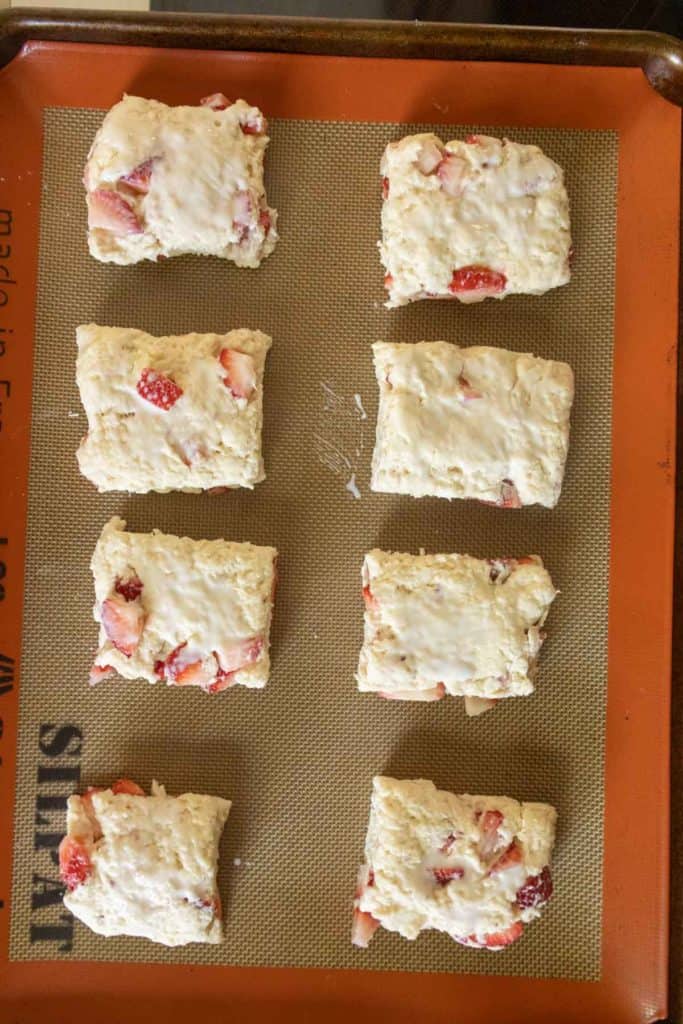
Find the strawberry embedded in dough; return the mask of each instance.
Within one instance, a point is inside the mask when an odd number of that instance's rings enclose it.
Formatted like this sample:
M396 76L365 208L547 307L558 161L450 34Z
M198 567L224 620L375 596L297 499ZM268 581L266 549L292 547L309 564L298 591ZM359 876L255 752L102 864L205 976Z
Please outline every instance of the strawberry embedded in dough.
M205 106L213 110L218 111L224 110L231 105L232 101L229 99L221 92L216 92L200 99L200 105Z
M141 234L144 229L141 221L127 200L117 192L111 189L98 188L87 194L88 210L88 225L90 229L101 229L109 231L116 235Z
M238 235L238 244L242 243L248 238L249 234L255 223L255 213L254 202L251 193L245 190L240 190L235 193L233 199L233 211L232 213L233 225Z
M476 301L501 294L505 291L507 280L505 274L495 271L488 267L472 265L459 268L453 272L452 278L448 288L449 292L464 301Z
M444 156L442 149L432 139L425 139L421 143L416 160L417 167L421 173L427 176L436 172Z
M117 593L124 597L126 601L134 601L140 597L143 589L143 582L135 575L125 578L117 577L114 588Z
M522 936L524 929L522 921L517 921L508 928L497 932L487 934L480 940L474 935L468 936L469 940L475 944L484 946L490 949L498 949L509 945L516 941Z
M168 411L178 400L183 394L183 390L169 377L160 372L148 367L143 369L136 386L137 393L146 401L164 411Z
M212 656L208 658L189 645L186 641L174 648L164 661L156 661L155 668L157 675L171 685L185 686L190 685L195 685L206 688L216 679L217 667Z
M240 128L245 135L261 135L266 133L267 129L267 123L265 118L259 112L251 115L246 119L240 122Z
M87 846L83 841L75 837L66 835L62 840L59 847L59 866L60 878L69 891L73 891L90 877L92 870L92 866Z
M436 170L442 189L447 195L456 198L463 194L467 172L467 163L460 157L451 153L447 153L440 162Z
M499 503L500 507L518 509L522 507L522 503L515 484L510 479L504 479L501 484L501 495Z
M360 948L366 948L379 925L379 921L370 913L360 909L360 901L366 889L373 886L375 881L374 871L367 864L361 864L358 874L354 896L351 940L354 945Z
M489 860L499 849L501 842L501 838L499 833L499 829L503 822L504 818L501 812L497 810L487 810L482 813L479 818L479 825L481 836L479 847L480 856L484 860Z
M386 176L382 177L381 185L382 199L385 200L389 198L390 188L390 179Z
M498 702L496 699L484 698L473 696L465 695L464 700L465 710L467 717L475 717L480 715L493 708Z
M114 672L113 667L108 665L102 666L94 664L90 670L89 677L89 681L90 685L95 685L104 680L113 676Z
M110 788L114 794L124 794L144 797L146 792L136 783L130 779L126 778L122 778L115 781Z
M522 850L514 839L513 841L497 860L493 863L489 869L489 874L494 874L515 866L521 863L523 859Z
M223 348L219 355L219 360L222 367L226 372L223 382L235 398L249 400L256 389L257 377L254 361L250 355L237 349L229 348Z
M139 601L128 601L120 595L114 594L101 603L100 614L101 620L106 636L116 649L127 657L131 657L137 648L145 624L145 613Z
M268 209L262 209L259 214L258 222L266 235L270 231L272 224L272 220L270 212Z
M377 612L379 611L379 602L373 594L369 585L365 585L362 589L362 594L365 606L368 611Z
M482 392L472 386L466 377L461 373L458 378L458 382L460 393L464 401L474 400L483 398Z
M464 878L464 868L457 866L441 866L430 869L437 884L441 886L446 886L452 881Z
M130 189L136 193L145 194L149 191L153 169L156 159L153 157L143 162L124 175L119 178L119 183Z
M528 877L516 894L516 904L520 909L533 908L539 908L545 905L553 894L553 885L551 873L547 864L539 874Z
M388 290L392 289L393 283L393 277L390 273L386 273L383 280L384 288Z
M243 640L223 650L219 651L216 655L219 665L221 674L230 674L238 671L258 661L263 651L264 645L264 639L260 635Z

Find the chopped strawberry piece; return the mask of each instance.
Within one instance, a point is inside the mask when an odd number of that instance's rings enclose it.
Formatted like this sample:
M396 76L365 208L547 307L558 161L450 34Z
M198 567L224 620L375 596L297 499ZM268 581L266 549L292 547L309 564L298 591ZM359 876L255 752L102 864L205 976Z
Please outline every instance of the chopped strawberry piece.
M466 695L464 698L466 715L470 717L475 717L493 708L498 703L497 699L482 698L474 696L470 696Z
M231 101L223 93L217 92L218 93L211 94L200 99L200 105L205 106L217 111L225 109L231 105Z
M478 144L480 141L480 136L475 134L467 134L465 138L465 144Z
M268 209L264 209L260 211L258 220L259 224L263 229L265 234L267 235L271 228L272 223L270 213Z
M118 182L123 184L135 192L145 194L149 191L153 168L156 158L150 158L137 166L127 174L120 177Z
M382 186L382 199L384 200L388 199L389 196L390 182L388 177L384 176L382 179L381 188Z
M545 905L553 894L553 883L549 867L546 865L538 875L528 877L523 885L517 892L516 901L517 906L521 908L536 908Z
M451 153L447 153L440 162L436 170L443 191L447 194L453 197L458 197L463 193L465 180L467 169L467 163L460 157Z
M379 926L379 921L370 913L354 908L353 915L351 942L359 948L367 948L370 941Z
M92 866L87 848L83 842L71 836L66 835L62 840L59 847L59 867L61 880L71 892L88 879L92 872Z
M241 190L235 193L233 200L233 224L238 230L240 236L239 241L244 240L253 226L255 221L254 206L253 200L251 194L245 190Z
M101 666L94 664L91 669L89 675L89 681L90 685L94 685L113 675L114 671L113 667L108 665L104 666Z
M377 691L379 696L391 700L417 701L428 702L442 699L445 696L446 690L444 683L438 683L436 687L430 689L402 691Z
M219 676L234 673L256 662L260 658L264 645L264 638L259 636L246 639L228 649L217 654L217 659L219 663Z
M97 841L102 835L102 831L93 807L92 798L93 794L103 791L103 787L89 787L81 797L81 799L92 826L93 832L93 841Z
M236 684L236 672L225 673L219 668L217 678L213 683L208 686L207 692L211 694L222 692Z
M223 348L219 355L219 361L227 374L223 379L224 384L236 399L244 399L249 400L256 387L256 372L254 362L251 356L237 349Z
M115 595L103 601L100 611L102 625L108 638L115 648L128 657L132 656L138 645L144 626L145 614L140 604L136 602L129 602L119 595Z
M114 589L119 594L127 601L134 601L141 595L143 588L143 584L137 576L132 576L125 580L119 577L116 580Z
M448 290L453 294L459 296L469 296L473 299L483 298L502 293L505 289L508 280L505 275L486 267L473 265L460 268L454 271Z
M118 235L139 234L144 230L141 222L133 209L123 196L113 190L100 188L88 193L88 224L91 229L104 229Z
M386 273L384 277L384 287L388 290L392 288L393 284L393 277L390 273Z
M365 606L368 611L379 611L379 603L372 593L369 585L367 585L362 587L362 593Z
M499 949L503 946L509 946L512 942L516 942L523 932L524 928L521 921L517 921L512 925L501 932L490 932L481 939L477 939L476 935L468 935L467 939L468 943L479 946L486 946L490 949Z
M501 484L501 497L499 503L501 507L518 509L522 507L522 503L514 483L508 479L504 479Z
M117 780L110 787L114 795L123 794L139 796L145 796L144 790L132 780L125 778Z
M481 399L483 396L482 392L472 387L466 377L461 373L458 378L458 384L464 399L467 400Z
M184 392L173 380L162 373L150 368L144 368L136 386L138 394L147 401L165 411L169 410L178 400Z
M499 828L504 819L502 813L496 810L487 810L480 815L479 821L479 825L481 832L481 837L479 847L481 856L484 860L490 858L497 850L500 844Z
M442 867L436 867L432 868L432 873L438 885L444 886L454 879L460 879L464 877L464 868L453 866L444 866Z
M260 115L256 115L239 124L240 125L242 132L247 135L257 135L264 134L267 130L267 121Z
M421 173L427 176L435 172L442 160L444 155L442 149L432 140L424 140L421 145L420 151L417 157L416 162L417 166Z
M522 862L522 850L514 840L495 862L491 866L489 870L489 874L494 874L514 866Z
M202 899L199 900L199 905L203 908L211 908L215 917L222 919L222 905L220 896L217 892L214 896Z
M462 834L460 833L450 833L448 835L439 849L439 852L446 854L449 852L452 846Z

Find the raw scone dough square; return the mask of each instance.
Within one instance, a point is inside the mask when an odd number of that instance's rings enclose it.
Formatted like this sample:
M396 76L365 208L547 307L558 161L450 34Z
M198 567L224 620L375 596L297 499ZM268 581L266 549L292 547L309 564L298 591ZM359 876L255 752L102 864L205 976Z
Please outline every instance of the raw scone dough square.
M471 948L499 950L519 939L526 923L538 917L552 894L553 885L549 866L554 843L556 810L546 803L521 803L507 797L456 795L437 789L431 781L374 777L364 863L361 867L354 903L353 942L364 948L379 925L412 940L425 928L446 932L456 941Z
M107 113L90 149L84 173L88 211L88 244L91 255L100 261L127 264L185 254L212 255L228 259L242 267L258 267L262 259L273 251L277 238L277 212L268 207L264 186L264 156L268 142L266 122L260 110L239 99L233 104L220 93L203 99L199 106L170 107L155 100L127 95Z
M77 452L80 471L102 491L191 491L230 487L251 487L265 478L261 449L263 410L263 373L271 338L257 330L239 329L223 334L191 334L183 336L155 337L142 331L91 324L77 328L77 382L88 421L88 431Z
M269 676L269 636L276 578L276 549L222 540L195 540L167 535L155 530L148 534L125 532L125 522L116 516L103 528L91 561L96 597L93 616L100 625L99 645L90 679L94 684L115 672L127 679L144 679L152 683L164 680L168 685L183 686L194 685L213 695L237 683L252 688L264 688Z
M129 780L120 780L109 789L89 789L83 796L73 795L67 801L67 834L60 847L60 872L67 889L64 898L65 907L92 930L103 936L123 935L140 936L170 947L195 942L218 944L222 940L221 903L216 881L219 841L232 803L222 798L189 793L176 797L167 796L164 787L153 782L151 797Z
M480 135L446 143L429 133L409 136L387 146L381 162L383 196L381 258L386 270L387 307L395 307L422 298L454 298L471 303L489 297L502 298L513 293L540 294L569 281L571 245L568 200L561 169L537 147Z
M574 390L573 372L568 364L492 347L463 348L442 341L411 344L374 343L373 348L376 375L379 388L379 407L371 484L374 491L472 499L511 508L533 504L554 507L560 495L569 441L570 414Z
M484 560L457 554L412 555L374 550L365 555L362 576L365 605L364 642L360 653L357 679L359 690L374 692L394 700L438 700L446 695L464 696L467 713L476 714L489 708L495 700L531 694L537 659L544 637L542 627L557 592L539 556Z

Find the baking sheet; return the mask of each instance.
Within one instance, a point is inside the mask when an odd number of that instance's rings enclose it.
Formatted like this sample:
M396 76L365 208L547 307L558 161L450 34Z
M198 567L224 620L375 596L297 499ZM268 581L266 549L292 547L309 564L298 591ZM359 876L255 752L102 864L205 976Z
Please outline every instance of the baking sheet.
M384 310L376 243L379 212L378 160L386 141L428 126L276 121L271 124L269 199L280 210L281 243L259 271L241 271L217 261L186 258L131 269L97 265L87 254L80 172L101 112L56 108L46 112L24 646L11 948L14 960L41 957L380 968L597 979L599 967L609 521L610 420L617 138L607 131L507 130L516 140L538 142L567 172L576 256L573 284L539 299L516 297L467 309L455 303L425 302L393 312ZM235 802L222 847L221 884L226 915L226 943L171 951L135 939L99 939L77 924L71 949L60 953L30 942L31 879L49 860L49 851L34 849L40 725L69 722L84 733L79 764L84 786L128 774L147 787L154 776L175 792L191 789L228 796ZM367 489L377 400L369 344L376 339L407 341L439 338L471 344L491 343L570 361L578 377L570 454L562 500L555 511L528 509L517 513L437 500L373 494ZM74 383L75 325L90 320L164 333L257 326L275 338L266 373L264 446L268 479L254 491L220 496L100 496L77 474L74 452L85 425ZM560 815L553 904L519 944L496 957L474 954L433 933L411 943L381 932L364 954L349 945L350 900L365 830L371 775L424 776L453 791L494 792L555 803ZM274 672L264 693L233 692L213 701L201 694L115 681L90 691L85 680L96 639L88 561L101 526L111 514L122 514L131 527L273 544L280 550L281 576L273 635ZM356 692L353 676L363 628L359 570L364 552L374 546L410 551L465 551L477 555L541 553L562 593L551 612L536 696L507 702L475 722L466 720L460 701L401 707ZM437 129L444 139L487 126L464 125ZM64 794L64 783L41 783L40 793Z

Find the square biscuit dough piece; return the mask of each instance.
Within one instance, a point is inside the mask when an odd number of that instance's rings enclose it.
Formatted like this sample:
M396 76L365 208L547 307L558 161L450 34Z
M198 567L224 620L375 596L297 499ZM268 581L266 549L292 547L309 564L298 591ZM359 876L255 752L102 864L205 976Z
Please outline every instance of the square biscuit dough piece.
M155 530L148 534L126 532L124 520L114 516L101 532L91 563L95 586L94 618L100 625L99 644L90 678L93 684L116 672L122 677L179 686L194 685L213 695L237 683L252 688L264 688L269 677L269 635L276 577L276 549L222 540L195 540L167 535Z
M383 188L381 259L386 271L387 307L396 307L421 298L455 298L466 303L518 293L538 295L569 281L571 244L568 200L561 168L536 147L480 135L446 143L429 133L406 137L387 146L381 161Z
M533 691L536 662L545 634L541 630L557 592L539 556L485 560L458 554L413 555L372 550L365 557L362 574L365 603L364 640L360 653L357 679L359 691L374 692L391 699L434 701L446 695L464 696L467 714L476 714L488 709L498 699L528 695Z
M89 791L85 796L72 795L67 801L67 835L60 848L60 867L67 890L63 899L66 908L93 931L103 936L138 936L172 947L194 942L217 944L222 940L221 905L216 882L219 841L232 803L222 798L188 793L172 798L155 782L150 796L133 794L137 786Z
M155 100L126 95L106 115L90 149L84 173L88 211L88 244L91 255L99 260L123 265L186 254L211 255L227 259L242 267L258 267L262 259L273 251L277 238L277 212L268 207L264 185L264 157L268 142L266 122L260 110L240 99L232 103L218 93L196 106L171 107Z
M271 338L257 330L239 329L223 334L194 334L157 338L142 331L91 324L78 327L77 383L88 421L88 431L76 453L80 470L101 491L149 492L186 491L230 487L252 487L265 477L261 448L263 413L263 375Z
M526 924L539 916L553 892L549 866L555 837L556 810L548 804L516 801L507 797L458 795L436 789L431 781L374 777L364 863L361 867L354 903L353 942L365 947L379 925L412 941L426 928L448 933L456 942L477 949L499 950L520 938Z
M574 376L569 364L491 347L462 348L446 342L421 342L413 344L374 343L373 347L376 376L379 387L379 408L370 487L375 491L450 498L469 498L514 509L534 503L554 508L560 496L569 442L570 413L574 394Z

